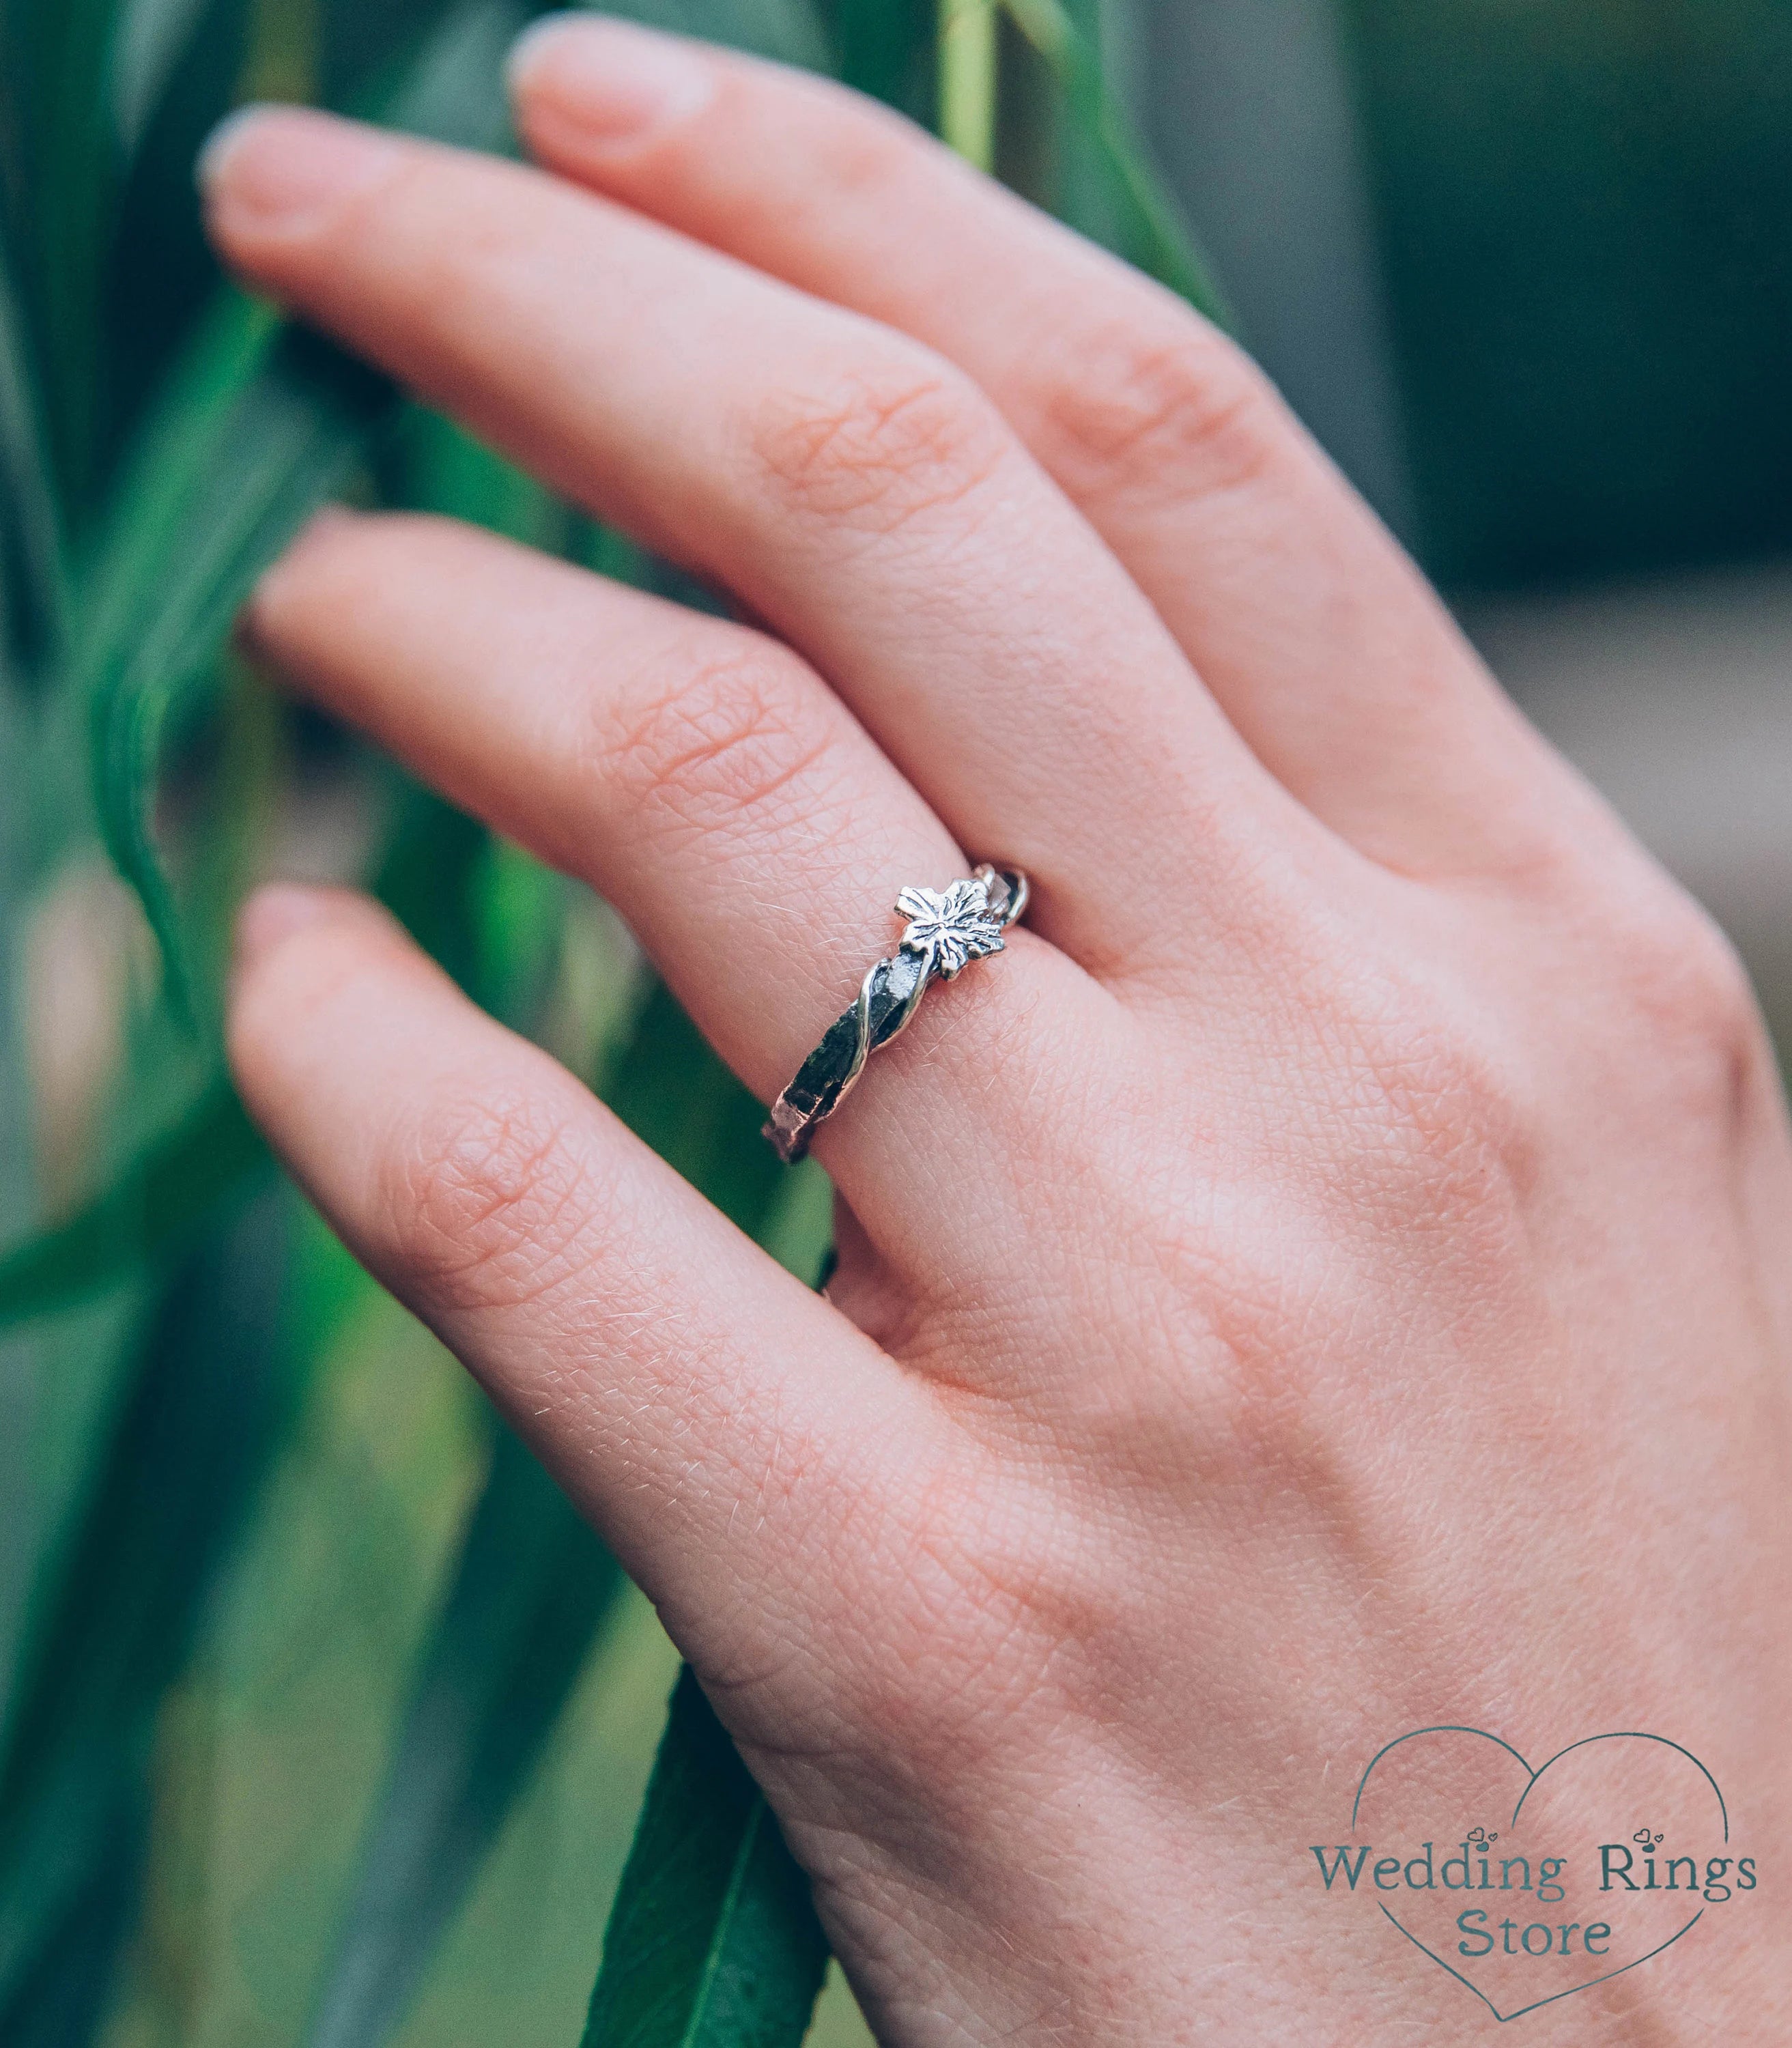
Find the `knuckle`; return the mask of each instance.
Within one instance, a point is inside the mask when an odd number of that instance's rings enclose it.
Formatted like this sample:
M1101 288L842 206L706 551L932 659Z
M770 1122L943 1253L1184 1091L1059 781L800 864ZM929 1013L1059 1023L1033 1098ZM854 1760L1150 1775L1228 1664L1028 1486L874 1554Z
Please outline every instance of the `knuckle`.
M1056 1517L1050 1503L1013 1482L991 1489L988 1472L967 1460L954 1472L933 1471L913 1503L882 1584L887 1623L882 1641L864 1649L842 1677L854 1723L884 1755L906 1747L952 1752L964 1764L1007 1746L1014 1726L1051 1706L1066 1675L1067 1652L1099 1635L1104 1590L1081 1538Z
M662 676L635 689L617 706L605 743L606 765L634 821L661 824L678 834L708 832L747 814L779 816L810 801L809 782L829 747L829 735L799 677L770 650L745 646L697 658L668 683Z
M828 193L855 195L893 205L901 202L894 187L932 140L913 121L890 106L827 79L805 78L804 87L828 112L827 124L814 131L820 188Z
M1007 448L1007 437L989 408L952 370L917 352L857 358L798 388L778 390L761 398L746 425L746 436L754 482L769 487L781 507L797 515L880 532L895 531L911 520L960 503L997 469Z
M1445 1286L1452 1277L1468 1294L1511 1267L1526 1238L1529 1211L1547 1170L1550 1145L1544 1107L1534 1094L1521 1058L1484 1043L1477 1032L1439 1022L1380 1053L1372 1084L1379 1101L1379 1140L1367 1150L1348 1199L1384 1232L1417 1247L1416 1256L1437 1263Z
M1051 465L1076 494L1153 498L1229 492L1251 486L1271 467L1287 433L1278 399L1259 370L1233 344L1191 319L1174 318L1142 331L1136 321L1106 323L1061 343L1067 357L1047 371L1043 422L1052 450Z
M1675 893L1624 934L1620 942L1622 978L1630 990L1670 1036L1731 1045L1745 1034L1752 1034L1755 1007L1749 978L1733 946L1716 923L1692 898Z
M1405 975L1370 970L1348 992L1332 1020L1332 1078L1326 1113L1334 1170L1324 1187L1325 1212L1348 1240L1366 1229L1377 1243L1414 1247L1416 1265L1433 1267L1445 1292L1453 1279L1470 1294L1521 1259L1530 1216L1552 1160L1550 1094L1527 1049L1529 1041L1485 1012L1473 988L1416 984Z
M1444 1027L1420 1030L1382 1063L1379 1085L1400 1111L1399 1123L1429 1181L1436 1173L1451 1208L1479 1208L1491 1199L1500 1206L1535 1185L1544 1146L1540 1115L1513 1063L1498 1056L1468 1033Z
M471 1090L432 1104L386 1158L378 1196L387 1237L404 1271L444 1307L464 1312L519 1307L543 1297L575 1264L592 1193L560 1119L544 1102L520 1094Z
M1610 968L1628 1030L1640 1021L1654 1087L1672 1095L1683 1111L1710 1115L1727 1123L1744 1093L1747 1077L1770 1054L1750 978L1732 944L1706 912L1689 896L1672 887L1659 892L1647 909L1625 921L1612 936Z

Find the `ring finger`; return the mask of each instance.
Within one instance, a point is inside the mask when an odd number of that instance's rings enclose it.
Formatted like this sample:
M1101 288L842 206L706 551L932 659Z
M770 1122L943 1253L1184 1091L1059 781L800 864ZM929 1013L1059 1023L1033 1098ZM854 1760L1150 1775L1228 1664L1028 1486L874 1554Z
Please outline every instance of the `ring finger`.
M607 895L634 928L706 1035L762 1100L775 1095L894 938L892 902L905 884L943 885L966 870L951 835L832 693L790 650L749 628L703 616L451 522L337 514L322 518L262 581L244 622L252 644L316 700L370 733L461 803ZM1118 1004L1065 957L1026 933L1013 934L1009 956L972 975L923 1008L910 1034L870 1066L858 1100L819 1135L816 1150L893 1261L937 1262L938 1235L907 1220L939 1215L935 1174L948 1169L953 1199L994 1212L990 1139L1010 1122L1003 1155L1023 1151L1034 1113L993 1051L1024 1028L1029 1066L1052 1050L1041 1037L1105 1032L1118 1022ZM930 1130L925 1148L878 1142L920 1122Z

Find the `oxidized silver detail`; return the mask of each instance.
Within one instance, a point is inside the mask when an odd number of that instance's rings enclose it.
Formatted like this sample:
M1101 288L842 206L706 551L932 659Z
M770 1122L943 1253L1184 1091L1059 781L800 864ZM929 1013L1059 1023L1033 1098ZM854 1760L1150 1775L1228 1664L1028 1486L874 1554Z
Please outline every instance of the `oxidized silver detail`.
M895 913L908 920L896 953L875 964L864 977L857 999L836 1021L774 1105L763 1132L787 1164L805 1156L814 1128L834 1111L859 1080L871 1053L890 1042L908 1026L932 979L951 980L972 961L1003 950L1005 930L1025 913L1029 893L1027 878L1018 871L999 871L986 863L941 893L920 887L903 888L897 899Z

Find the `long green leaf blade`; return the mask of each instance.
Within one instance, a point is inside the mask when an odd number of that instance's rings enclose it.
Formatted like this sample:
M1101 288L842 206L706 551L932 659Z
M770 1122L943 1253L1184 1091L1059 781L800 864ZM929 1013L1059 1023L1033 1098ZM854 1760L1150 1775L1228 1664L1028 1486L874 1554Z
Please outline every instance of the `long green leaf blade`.
M80 2048L97 2036L111 2004L115 1968L138 1912L146 1845L149 1804L140 1784L120 1788L114 1808L100 1831L107 1847L51 1921L35 1956L0 2007L0 2036L10 2048Z
M84 508L91 498L106 405L99 353L104 263L115 223L118 162L106 83L111 62L117 0L63 0L60 5L14 6L7 10L0 56L0 87L13 180L10 239L29 316L50 452L64 506Z
M8 1163L0 1178L0 1230L9 1242L28 1233L36 1206L29 1072L23 1027L22 960L28 872L21 782L0 776L0 1160ZM14 1662L30 1582L39 1517L39 1492L35 1422L44 1355L36 1332L0 1332L0 1715L10 1692ZM22 701L0 686L0 761L21 758L25 714Z
M813 1910L807 1879L789 1853L772 1813L687 1666L676 1685L665 1736L608 1928L581 2048L792 2048L806 2031L828 1961L828 1947Z
M919 122L929 122L934 112L933 37L938 10L933 0L836 0L829 13L836 54L836 73L843 83L897 107Z
M119 15L110 86L112 116L121 147L128 153L141 138L183 54L200 28L210 0L126 0Z
M0 2038L12 2038L4 2017L10 2003L30 1997L46 1949L62 1941L83 1899L129 1849L117 1826L141 1798L156 1713L198 1627L208 1596L240 1530L289 1413L304 1363L277 1335L286 1288L289 1200L273 1189L176 1275L143 1340L138 1369L36 1642L29 1681L8 1723L0 1764ZM109 1971L114 1952L87 1956L83 1968Z
M27 327L7 250L0 242L0 687L13 687L34 678L60 640L65 622L66 597L61 513L47 454Z
M1054 73L1067 106L1099 164L1107 171L1119 227L1119 254L1185 298L1208 319L1229 331L1236 324L1224 298L1173 203L1151 168L1104 80L1098 56L1060 0L1003 0L1021 34Z
M187 355L121 488L104 545L83 594L85 622L72 687L91 708L96 798L109 851L140 898L163 951L176 1003L196 1017L196 993L176 899L156 838L154 812L162 752L171 722L215 676L216 659L237 610L262 570L397 417L397 398L386 381L313 336L279 327L264 310L227 293ZM394 123L448 140L488 146L505 132L500 56L528 12L507 0L469 0L441 21L387 109Z
M829 35L813 0L615 0L601 10L656 26L718 42L778 61L818 70L832 68Z
M214 1217L220 1204L251 1184L258 1171L269 1166L268 1151L232 1092L222 1087L202 1100L179 1125L133 1160L101 1194L66 1221L0 1255L0 1328L68 1306L99 1292L157 1254L176 1248Z
M619 1568L518 1438L503 1429L401 1726L340 1944L308 2038L312 2048L378 2048L399 2021L559 1718L590 1647L623 1582Z
M211 414L207 460L177 516L161 529L172 544L154 550L153 572L132 579L87 670L93 708L96 799L110 852L138 894L164 952L177 997L191 1005L193 993L179 914L155 840L153 810L165 731L187 689L208 677L235 614L261 571L343 479L354 458L393 416L394 398L386 382L312 337L291 329L271 334L254 377Z
M112 117L123 162L115 228L106 268L102 365L107 399L100 474L109 493L163 381L220 289L219 270L206 239L194 188L193 165L202 142L246 89L266 98L281 95L290 76L295 91L304 84L301 66L285 75L268 47L290 39L284 23L298 24L300 44L310 0L122 0L110 85Z

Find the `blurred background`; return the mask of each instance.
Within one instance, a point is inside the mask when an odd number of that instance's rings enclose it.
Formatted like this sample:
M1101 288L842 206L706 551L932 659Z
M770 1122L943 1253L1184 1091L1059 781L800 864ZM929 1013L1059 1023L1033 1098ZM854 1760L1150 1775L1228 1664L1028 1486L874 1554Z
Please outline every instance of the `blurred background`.
M0 704L0 2039L10 2048L364 2048L574 2042L677 1662L654 1622L426 1336L363 1279L275 1179L219 1095L206 1014L227 906L261 868L363 874L489 1005L552 1045L794 1269L813 1276L827 1237L826 1185L741 1169L757 1119L651 987L608 917L313 721L295 720L226 655L192 579L219 592L325 490L441 507L708 603L556 506L448 428L283 347L236 312L216 320L188 182L196 140L231 101L273 95L388 108L399 76L416 124L496 145L491 81L520 8L390 0L0 0L0 457L49 483L0 508L7 662ZM1206 252L1244 336L1324 444L1427 565L1507 686L1737 938L1782 1041L1792 1025L1792 9L1775 0L1081 0L1067 10ZM683 0L641 14L834 68L925 117L933 113L931 10L917 0ZM1038 48L1003 22L997 165L1088 230L1138 254L1138 225L1045 83ZM836 1980L813 2031L834 2048L867 2037ZM183 996L117 863L189 957ZM158 904L150 844L168 849L179 901Z
M1783 1042L1792 1012L1792 14L1771 0L1150 0L1126 56L1156 153L1204 239L1251 343L1322 441L1424 561L1504 683L1739 941Z

